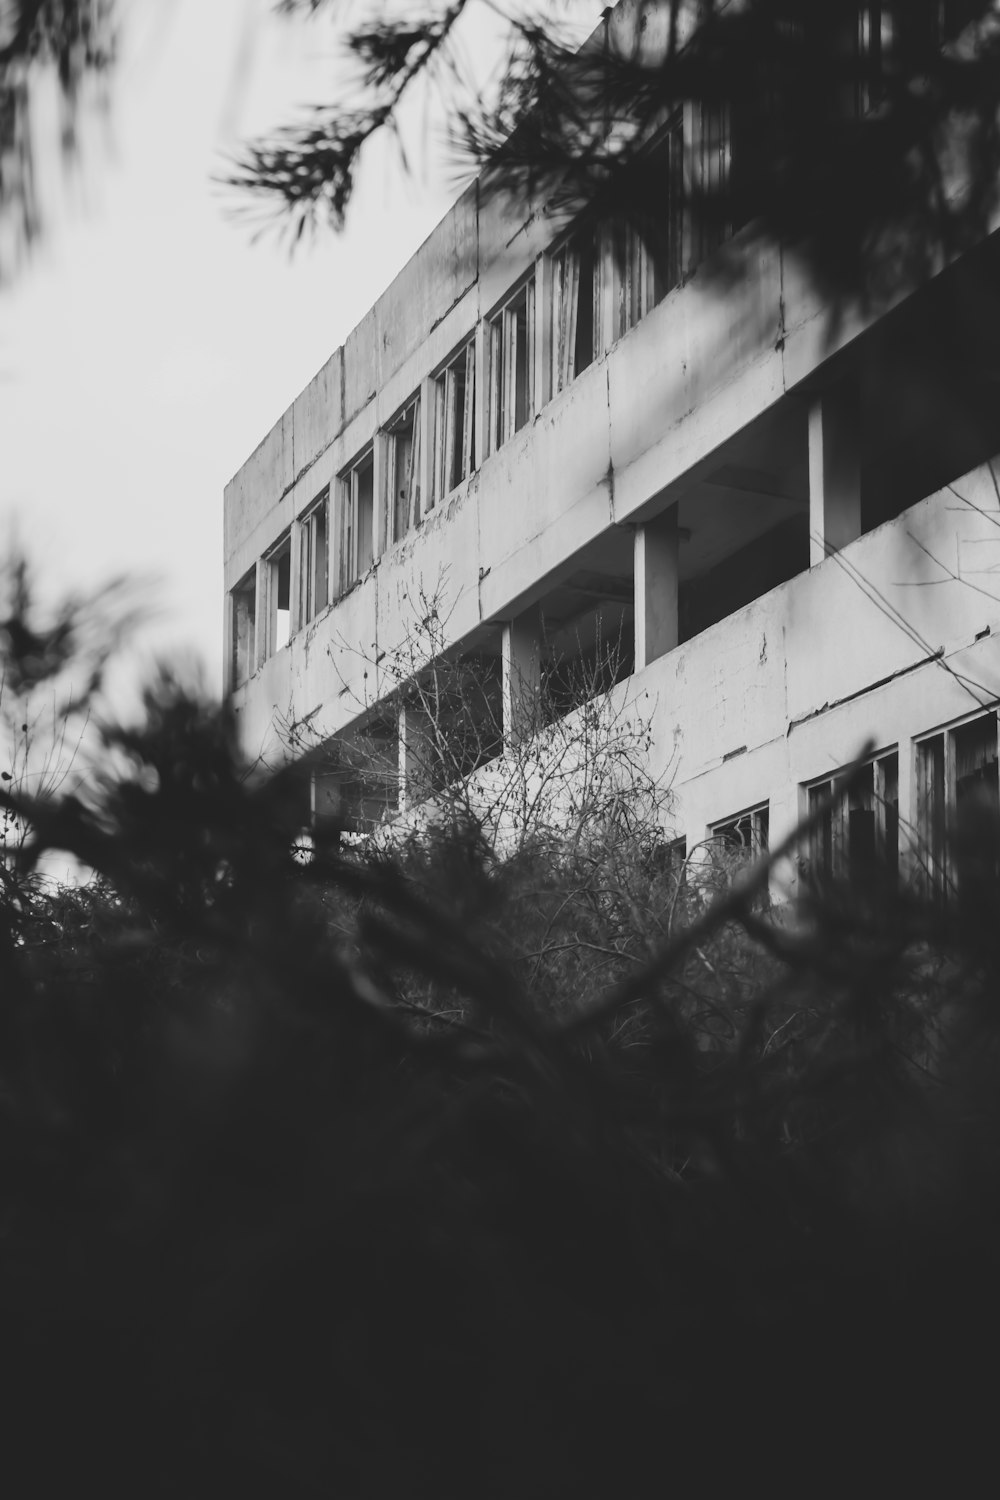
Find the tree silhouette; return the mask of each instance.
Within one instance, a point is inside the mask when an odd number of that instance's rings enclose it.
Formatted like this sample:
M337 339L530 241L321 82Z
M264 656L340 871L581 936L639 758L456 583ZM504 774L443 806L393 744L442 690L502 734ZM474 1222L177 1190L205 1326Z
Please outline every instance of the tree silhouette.
M76 124L81 86L86 75L109 70L115 56L116 0L5 0L0 6L0 284L12 276L24 247L30 248L43 229L36 187L38 149L31 106L31 88L39 68L49 63L56 69L62 104L61 151L69 157L76 149Z
M428 84L442 100L452 140L468 167L483 173L482 192L502 188L632 223L652 241L663 191L655 159L644 149L672 112L687 102L728 116L733 170L689 191L689 210L710 230L752 223L752 238L773 239L799 252L826 292L877 300L937 267L983 236L997 202L1000 87L1000 12L994 0L751 0L738 5L709 0L697 7L671 0L612 8L582 49L570 43L565 22L534 12L509 12L509 45L495 97L477 101L476 79L461 47L461 32L474 0L441 0L417 13L367 4L345 21L344 44L357 66L357 92L314 105L304 119L245 149L230 179L257 197L297 239L309 225L342 225L367 142L378 132L401 133L400 114L412 89ZM331 0L283 0L286 13L333 10Z

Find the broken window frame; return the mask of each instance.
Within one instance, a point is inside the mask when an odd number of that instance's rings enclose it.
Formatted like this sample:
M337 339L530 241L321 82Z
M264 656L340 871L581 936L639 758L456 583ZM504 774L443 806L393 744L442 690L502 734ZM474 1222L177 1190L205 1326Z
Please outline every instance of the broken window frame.
M764 801L710 824L710 837L730 848L744 850L755 858L767 852L769 845L769 801Z
M340 599L368 571L374 560L374 449L370 444L339 477L337 488L336 541L336 590L333 599Z
M231 622L231 658L230 662L231 684L234 689L248 682L256 670L256 620L257 568L256 562L230 592Z
M487 321L488 412L487 431L488 452L492 454L530 421L535 412L535 353L536 319L535 280L532 274L517 287ZM518 337L523 305L524 340ZM522 347L524 356L523 362L519 362Z
M651 213L648 223L639 225L629 222L612 225L604 234L610 234L612 317L611 337L614 342L635 326L683 279L685 247L686 168L684 111L676 110L634 164L643 182L642 200L652 196L647 179L661 168L664 213ZM602 321L596 312L595 327Z
M732 171L732 123L730 105L725 101L701 101L692 105L691 148L686 158L686 174L691 198L695 201L696 210L691 217L690 265L692 269L715 252L734 233L730 217L713 222L712 215L697 207L698 199L704 204L727 197Z
M427 506L428 511L447 497L475 471L475 388L476 344L473 336L433 379L433 421L431 459L431 490Z
M311 622L329 604L330 552L330 521L329 486L326 486L299 521L299 622L300 628Z
M996 808L1000 803L1000 732L997 709L974 715L915 741L915 818L923 883L926 893L942 899L957 888L956 872L949 842L949 835L957 811L978 786L986 786L988 798ZM982 739L981 756L974 743L977 736Z
M804 785L806 816L818 818L809 833L807 860L813 876L819 879L863 878L878 869L896 876L899 862L899 753L896 745L873 757L860 768L850 783L844 771ZM871 817L872 834L870 851L864 847L859 836L860 818Z
M409 532L419 526L421 518L420 476L421 458L421 396L417 392L406 403L394 419L382 431L385 460L382 551L397 543Z
M597 358L601 351L602 295L601 261L603 236L599 227L590 225L575 230L549 257L549 393L553 398ZM589 306L590 336L587 340L587 319L581 320L581 309Z
M291 535L288 529L264 556L265 578L265 657L270 659L289 644L292 632L291 623Z

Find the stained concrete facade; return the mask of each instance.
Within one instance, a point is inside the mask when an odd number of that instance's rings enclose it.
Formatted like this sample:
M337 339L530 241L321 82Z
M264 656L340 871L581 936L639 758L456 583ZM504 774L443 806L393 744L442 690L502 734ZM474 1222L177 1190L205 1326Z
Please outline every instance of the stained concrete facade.
M612 693L644 704L653 726L652 768L670 774L674 830L692 848L741 812L763 808L772 843L797 822L814 788L850 761L866 740L894 764L901 858L919 843L922 822L962 793L962 724L988 717L993 748L973 754L989 790L996 784L996 704L1000 689L1000 505L992 460L1000 448L1000 408L990 374L1000 326L1000 239L997 235L879 313L852 311L835 320L794 256L743 231L723 250L696 259L690 224L682 217L677 284L636 294L649 265L636 256L630 282L603 230L575 268L592 311L581 356L578 295L574 330L566 325L566 241L574 226L540 205L521 206L473 185L240 469L225 491L226 682L246 752L276 758L288 754L288 725L307 723L310 744L332 744L372 718L405 717L395 673L431 602L441 623L438 647L457 659L496 660L505 734L517 734L516 696L559 657L586 656L599 638L621 643ZM688 187L704 154L705 121L688 108L677 126ZM405 783L413 715L399 734L400 807L414 800ZM740 275L718 277L719 254L740 252ZM577 360L566 354L566 332L577 337ZM620 7L626 25L646 7Z

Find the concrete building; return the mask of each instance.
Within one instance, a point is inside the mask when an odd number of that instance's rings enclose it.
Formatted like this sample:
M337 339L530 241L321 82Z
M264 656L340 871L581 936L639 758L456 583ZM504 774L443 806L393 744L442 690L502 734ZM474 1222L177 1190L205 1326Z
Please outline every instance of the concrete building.
M758 844L783 837L868 741L875 755L850 798L839 798L813 841L813 859L839 868L874 847L905 861L937 848L943 815L978 788L997 801L997 699L1000 692L1000 503L992 458L1000 448L995 349L1000 346L1000 236L995 234L881 313L848 312L837 322L793 255L749 240L743 274L728 281L711 276L720 249L695 233L684 197L701 174L727 171L730 146L725 118L685 106L650 147L663 158L664 242L655 258L632 236L615 257L609 225L585 233L540 205L520 205L471 187L240 469L224 493L227 684L245 750L273 757L288 753L288 729L308 725L310 743L335 746L374 721L401 771L387 799L407 803L407 708L384 664L398 657L428 599L439 605L443 651L494 682L505 735L515 734L518 695L566 660L596 664L592 688L643 702L652 724L652 769L670 770L673 830L690 848L713 836ZM313 809L343 791L343 776L316 772ZM967 314L961 347L939 337L959 309ZM599 642L622 643L602 682ZM622 5L612 24L633 25L640 4Z

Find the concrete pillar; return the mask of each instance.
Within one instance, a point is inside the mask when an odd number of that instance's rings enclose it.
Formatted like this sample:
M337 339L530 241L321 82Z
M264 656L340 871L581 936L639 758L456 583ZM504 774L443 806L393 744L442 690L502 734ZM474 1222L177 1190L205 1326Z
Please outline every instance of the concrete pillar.
M678 509L676 503L656 517L638 526L635 533L634 560L635 648L635 669L639 670L677 646L679 637L678 601L679 581L679 548Z
M403 702L398 709L398 758L399 812L411 810L425 800L432 788L433 772L436 750L433 726L428 715L416 702Z
M505 740L512 743L531 734L537 728L541 678L542 623L540 606L535 605L503 626L502 653L503 727Z
M810 565L814 566L832 552L838 551L861 534L860 437L860 414L857 388L855 382L845 382L817 397L810 407L808 424L809 484Z

